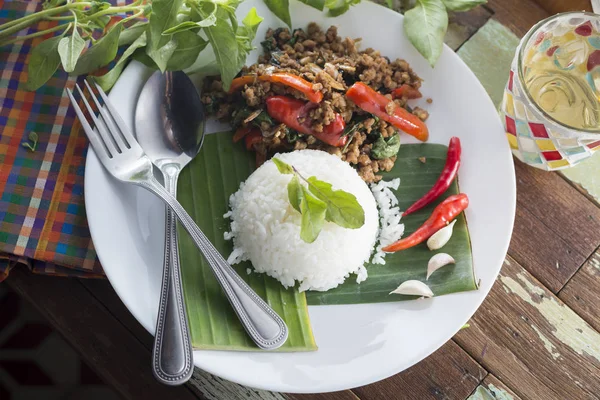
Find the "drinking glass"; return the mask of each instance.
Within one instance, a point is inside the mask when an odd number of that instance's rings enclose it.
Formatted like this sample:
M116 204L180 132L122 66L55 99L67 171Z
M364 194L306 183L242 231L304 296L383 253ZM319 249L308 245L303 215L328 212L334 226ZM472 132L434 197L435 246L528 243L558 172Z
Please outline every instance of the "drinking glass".
M600 15L584 12L568 12L553 16L540 22L531 29L520 42L513 60L501 107L501 113L507 137L514 155L522 161L535 167L547 170L556 170L570 167L584 160L600 149Z

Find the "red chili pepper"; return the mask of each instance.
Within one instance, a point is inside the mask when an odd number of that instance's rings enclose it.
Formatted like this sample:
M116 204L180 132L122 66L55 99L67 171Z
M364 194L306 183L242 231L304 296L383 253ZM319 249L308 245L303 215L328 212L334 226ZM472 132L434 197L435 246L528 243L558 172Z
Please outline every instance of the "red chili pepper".
M362 82L357 82L349 88L345 95L362 109L374 115L422 141L428 140L428 128L419 118L401 107L395 107L394 111L391 115L387 113L386 107L392 100L377 92Z
M256 80L267 81L274 83L279 83L297 90L304 94L309 101L316 103L322 102L323 94L320 92L312 89L312 83L294 74L282 72L283 73L276 73L265 75L255 76L257 75L248 75L236 78L232 82L229 91L231 93L243 87L248 84L254 83Z
M431 189L427 193L408 208L403 214L405 216L418 210L428 205L446 191L456 176L460 165L461 155L461 145L459 137L451 137L448 149L446 162L442 171L438 179Z
M246 147L249 151L253 149L254 144L258 143L262 141L262 134L259 129L253 128L245 137L245 143Z
M422 243L439 230L446 226L464 210L468 207L469 201L466 194L462 193L461 194L450 196L437 206L433 211L430 217L414 232L411 235L383 248L384 252L394 252L407 249Z
M313 135L318 139L333 146L340 147L345 145L348 139L346 136L341 136L346 126L343 118L340 114L336 114L334 121L324 127L323 132L316 132L312 130L308 120L300 123L299 119L305 116L311 108L315 106L313 103L305 103L304 101L284 96L273 96L266 99L267 111L271 117L283 123L290 128L307 135Z
M253 129L249 126L240 126L236 131L232 139L234 143L236 143L246 136Z
M405 84L404 84L399 87L395 89L391 92L392 96L395 100L397 98L401 98L404 96L408 99L414 99L421 98L422 96L421 92L417 89L409 85Z

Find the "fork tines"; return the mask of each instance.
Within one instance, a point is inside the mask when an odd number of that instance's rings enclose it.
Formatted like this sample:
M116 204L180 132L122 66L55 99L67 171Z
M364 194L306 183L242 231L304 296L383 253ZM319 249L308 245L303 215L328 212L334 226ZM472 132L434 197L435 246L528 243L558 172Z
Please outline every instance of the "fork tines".
M103 106L86 78L84 83L98 113L98 115L88 101L84 92L77 83L75 86L96 129L96 131L90 125L84 113L75 98L71 90L67 89L68 95L78 117L94 149L97 153L104 152L110 159L132 147L135 142L134 138L103 90L96 82L91 81L102 99Z

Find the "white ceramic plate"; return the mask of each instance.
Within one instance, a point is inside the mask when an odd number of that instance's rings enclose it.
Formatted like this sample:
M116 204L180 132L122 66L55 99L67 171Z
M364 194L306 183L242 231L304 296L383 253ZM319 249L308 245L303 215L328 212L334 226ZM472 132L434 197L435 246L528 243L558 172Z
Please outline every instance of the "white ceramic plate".
M491 287L500 269L509 244L515 212L516 195L513 163L505 135L494 106L485 91L471 71L447 46L434 69L414 50L403 34L402 16L366 0L341 17L333 19L298 2L291 2L294 27L304 27L313 20L325 27L335 23L341 36L363 37L363 48L373 47L392 59L403 57L424 80L422 88L424 98L431 97L434 103L426 106L431 115L427 122L431 135L431 142L447 144L452 135L460 136L463 147L462 165L459 174L461 190L469 195L470 205L466 213L471 235L475 270L481 282L480 290L418 301L378 304L310 307L310 315L319 351L307 353L196 351L193 358L196 366L226 379L256 388L288 392L320 392L340 390L372 383L398 373L425 358L450 339L478 308ZM101 262L112 285L128 309L149 332L154 333L158 303L163 255L164 212L162 203L142 189L117 182L104 171L91 148L87 160L85 182L86 209L93 240ZM109 95L132 127L136 101L149 71L134 62L125 71ZM282 25L259 0L246 0L240 7L239 14L245 14L253 5L264 18L257 36L257 46L268 28ZM256 50L247 61L254 62L258 54ZM403 142L411 142L410 137L403 135Z

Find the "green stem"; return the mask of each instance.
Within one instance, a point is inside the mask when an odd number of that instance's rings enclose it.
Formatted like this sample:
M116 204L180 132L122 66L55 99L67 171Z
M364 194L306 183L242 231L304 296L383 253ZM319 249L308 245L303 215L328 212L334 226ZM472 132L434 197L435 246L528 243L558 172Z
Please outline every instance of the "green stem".
M57 21L72 21L74 17L70 16L65 16L57 17L49 16L51 17L47 17L43 18L46 20Z
M72 24L66 25L59 25L52 28L42 31L37 32L29 35L22 36L18 36L6 41L0 42L0 47L22 41L46 35L46 34L58 31L64 29L69 29Z
M142 10L144 9L139 6L123 6L119 7L110 7L104 10L99 11L96 13L84 18L81 19L84 20L90 20L104 15L111 14L115 14L122 13L130 11L135 11Z
M142 10L139 11L139 12L128 17L122 20L121 23L123 24L130 20L137 18L143 15L144 11Z
M29 25L30 25L47 16L49 16L62 13L74 8L84 7L88 7L93 4L89 2L79 2L77 3L71 3L58 7L40 11L6 23L0 26L0 37L5 36L5 32L7 29L16 25L22 25L25 21L29 21ZM16 32L20 29L13 31L7 34Z

